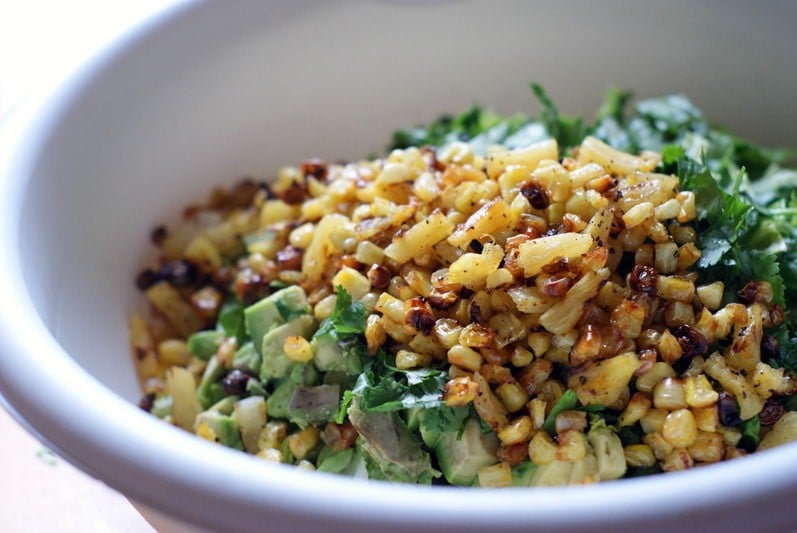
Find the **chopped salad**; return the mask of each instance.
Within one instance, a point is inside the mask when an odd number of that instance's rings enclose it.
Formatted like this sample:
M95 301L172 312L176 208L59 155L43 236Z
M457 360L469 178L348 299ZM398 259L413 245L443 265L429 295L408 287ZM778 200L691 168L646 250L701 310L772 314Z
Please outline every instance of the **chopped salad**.
M395 131L388 156L342 164L311 160L283 169L270 181L246 179L228 190L215 190L207 201L184 210L180 224L151 232L160 258L135 279L150 307L130 317L130 345L144 394L141 407L155 416L210 441L299 468L399 482L489 487L581 484L681 470L738 457L797 439L797 320L788 308L797 295L797 171L784 166L794 153L760 147L711 125L687 97L676 95L630 103L630 94L611 90L593 122L561 115L542 88L532 85L541 106L540 117L501 116L478 106L422 127Z

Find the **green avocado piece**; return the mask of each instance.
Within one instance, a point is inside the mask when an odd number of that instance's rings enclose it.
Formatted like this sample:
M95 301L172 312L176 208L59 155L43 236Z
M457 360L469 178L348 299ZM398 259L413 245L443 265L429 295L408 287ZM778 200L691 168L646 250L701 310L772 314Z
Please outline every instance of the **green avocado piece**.
M339 409L340 399L340 386L327 384L315 386L299 385L294 390L287 407L290 420L304 428L315 422L325 422L333 420Z
M262 362L260 373L261 380L265 381L283 378L297 363L288 358L284 353L284 344L286 339L291 336L300 336L306 338L312 335L315 328L315 319L309 315L300 315L289 322L276 327L264 335L261 348Z
M359 408L359 398L355 398L348 410L349 420L360 435L359 446L366 457L366 465L370 478L422 484L431 484L433 478L440 474L432 468L429 455L412 434L396 412L367 412Z
M217 330L204 330L195 333L190 336L187 341L187 347L190 353L202 360L207 361L215 354L225 337L224 332Z
M435 450L440 467L446 480L451 484L469 486L473 483L480 468L494 464L498 462L495 454L498 446L498 441L494 433L483 434L479 423L473 419L468 419L461 435L456 432L446 432L440 435L435 446Z
M535 472L537 468L535 464L527 460L511 468L512 470L512 474L513 486L520 486L525 487L530 486Z
M221 399L224 395L222 384L217 381L224 374L225 370L223 366L219 364L217 357L214 355L209 359L197 390L197 395L203 409L206 409Z
M268 398L266 402L267 412L269 417L278 418L289 418L289 404L297 388L303 385L311 385L317 382L319 378L318 373L312 365L306 364L297 364L283 381L279 384Z
M233 417L225 415L218 411L209 410L199 414L196 421L197 425L205 423L213 430L219 442L227 446L241 450L243 449L241 438L237 423Z
M256 374L258 373L262 365L262 358L255 348L253 342L247 342L240 347L233 356L232 365L233 368L241 370L247 373Z
M340 451L328 454L323 457L319 456L319 465L317 470L321 472L337 473L341 473L351 464L355 451L353 447Z
M268 332L300 315L307 314L310 310L304 290L298 286L289 286L266 297L244 309L244 318L246 329L250 336L256 350L260 350L262 346L262 340Z

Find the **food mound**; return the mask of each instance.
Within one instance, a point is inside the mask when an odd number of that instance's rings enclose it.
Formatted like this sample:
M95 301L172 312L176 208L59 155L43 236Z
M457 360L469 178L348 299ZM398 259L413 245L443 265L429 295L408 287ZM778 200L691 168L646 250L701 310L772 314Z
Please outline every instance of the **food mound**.
M203 438L271 460L313 470L395 481L489 487L579 484L679 470L730 459L797 438L793 364L782 345L789 343L790 321L785 311L786 267L777 268L785 252L743 237L774 221L773 197L766 212L740 191L740 181L723 186L721 169L690 148L697 134L709 144L720 138L691 107L676 128L655 115L683 116L686 99L659 99L629 120L622 115L622 97L589 129L577 120L561 118L536 86L544 107L542 121L513 117L502 119L476 108L456 119L442 119L427 129L398 132L395 147L386 158L337 165L309 159L298 168L286 167L268 184L247 180L228 191L216 191L205 205L187 208L182 226L152 232L162 254L156 267L142 270L137 281L152 309L130 318L131 348L145 395L143 409Z

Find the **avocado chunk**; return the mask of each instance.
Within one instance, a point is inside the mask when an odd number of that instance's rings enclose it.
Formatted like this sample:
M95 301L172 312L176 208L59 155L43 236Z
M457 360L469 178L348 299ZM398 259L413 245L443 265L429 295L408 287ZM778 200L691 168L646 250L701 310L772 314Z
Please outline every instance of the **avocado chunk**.
M225 415L218 411L209 410L201 413L197 416L196 425L197 429L201 424L206 424L214 433L218 442L230 447L242 450L243 446L237 423L233 417Z
M218 381L225 372L224 368L218 361L215 355L209 359L197 390L197 396L203 409L206 409L220 400L224 397L223 385Z
M290 414L288 410L288 406L295 391L299 386L304 385L306 386L315 384L319 377L318 373L312 365L306 364L299 365L297 364L290 373L275 389L266 402L267 412L269 417L280 418L289 418Z
M252 339L255 350L260 350L264 336L270 331L300 315L309 313L309 307L304 290L298 286L290 286L266 297L244 309L244 315L245 327Z
M469 486L473 483L480 468L494 464L498 461L495 455L498 445L498 441L494 433L483 434L479 423L474 419L468 419L460 436L457 432L446 432L439 436L435 449L440 467L446 480L453 485L462 485Z
M313 362L318 370L325 372L339 371L351 375L358 375L362 370L362 363L357 350L359 341L350 339L339 340L337 335L333 332L328 334L314 336L311 343L314 354Z
M527 460L511 468L512 476L513 486L518 486L525 487L530 486L535 472L537 468L535 464Z
M265 334L262 340L262 363L260 371L260 376L263 381L282 378L297 364L286 356L283 348L286 339L291 336L299 336L307 338L313 333L315 322L311 315L300 315L289 322L276 327Z
M240 347L233 356L232 365L233 368L241 370L249 374L258 374L262 365L262 359L260 355L254 347L253 343L247 342Z
M333 420L339 408L340 392L340 387L336 385L328 385L311 386L300 385L295 388L287 406L289 418L301 427L306 427L315 422L324 422Z
M195 333L190 336L187 341L187 348L189 352L201 360L208 361L217 351L225 337L224 332L217 330L204 330Z
M367 412L359 408L359 399L355 398L348 410L349 420L360 435L359 446L364 453L370 478L424 484L431 484L432 479L439 474L432 468L429 456L423 449L396 412Z
M338 473L342 473L351 464L355 454L354 448L349 448L336 452L325 454L325 456L319 456L319 465L317 470L321 472Z

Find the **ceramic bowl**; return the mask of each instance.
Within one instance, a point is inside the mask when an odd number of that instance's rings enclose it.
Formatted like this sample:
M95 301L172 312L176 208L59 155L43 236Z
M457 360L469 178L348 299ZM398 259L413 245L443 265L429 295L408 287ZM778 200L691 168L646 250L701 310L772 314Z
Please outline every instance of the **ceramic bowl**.
M384 150L393 129L424 122L479 102L502 112L538 112L527 83L539 81L566 113L593 112L607 86L630 88L643 98L682 91L717 121L754 140L794 147L797 143L795 6L786 2L670 2L303 1L179 2L126 34L43 98L28 100L5 122L0 138L0 391L14 412L62 456L136 501L185 523L216 530L323 531L360 532L626 530L630 531L780 529L797 526L791 506L797 495L797 444L717 465L684 472L590 486L536 489L474 490L389 484L305 472L259 460L203 441L154 419L136 407L139 391L127 346L126 316L143 303L133 284L136 271L154 256L146 235L156 223L173 221L175 210L244 175L271 177L279 166L313 156L334 160L361 157Z

